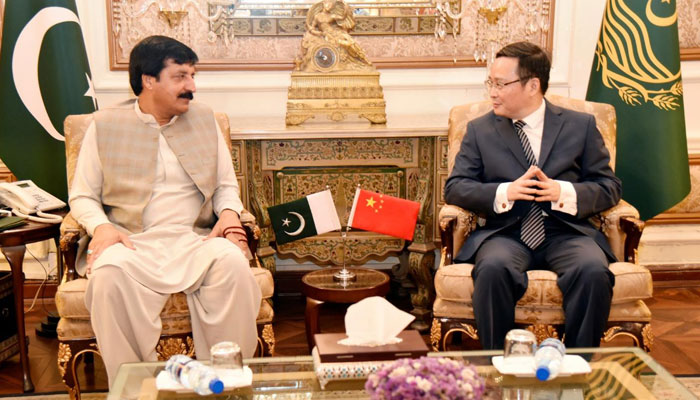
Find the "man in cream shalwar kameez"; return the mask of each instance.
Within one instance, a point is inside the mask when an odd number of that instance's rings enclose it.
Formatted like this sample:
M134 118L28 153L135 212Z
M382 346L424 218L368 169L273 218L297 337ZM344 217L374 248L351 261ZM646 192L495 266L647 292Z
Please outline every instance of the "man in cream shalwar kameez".
M228 227L240 227L239 215L243 208L238 193L238 186L228 149L209 109L196 103L182 105L183 93L194 93L194 61L177 63L178 57L169 58L166 52L162 72L153 73L157 79L143 71L143 91L137 100L97 115L85 134L70 194L71 212L93 238L88 251L89 284L86 295L86 302L111 386L120 363L156 360L155 348L162 328L159 315L170 293L185 292L190 312L195 349L198 359L208 359L210 346L224 340L236 341L241 347L244 357L252 357L257 343L256 319L261 301L261 292L249 268L244 236L224 229ZM134 128L157 134L157 145L153 142L155 172L146 181L151 194L148 200L134 199L133 204L146 203L140 214L140 221L123 221L125 215L133 215L129 201L119 203L135 189L128 183L115 186L112 172L120 170L107 154L120 148L110 143L109 130L117 130L124 120L124 139L138 153L140 136L129 137ZM175 132L179 118L194 119L193 115L203 117L212 132L204 135L211 140L212 158L201 157L193 162L212 167L211 175L216 177L213 193L203 193L198 186L200 172L189 171L193 161L185 156L181 145L176 155L169 132ZM185 68L185 83L170 85L165 74L179 72L172 68ZM220 218L213 230L202 227L202 220L214 220L213 215L207 216L206 207ZM168 103L167 90L175 90L172 109L186 111L180 114L159 107ZM147 53L153 53L146 41L154 39L159 46L163 37L145 38ZM202 131L191 134L202 136ZM173 39L165 38L167 45Z

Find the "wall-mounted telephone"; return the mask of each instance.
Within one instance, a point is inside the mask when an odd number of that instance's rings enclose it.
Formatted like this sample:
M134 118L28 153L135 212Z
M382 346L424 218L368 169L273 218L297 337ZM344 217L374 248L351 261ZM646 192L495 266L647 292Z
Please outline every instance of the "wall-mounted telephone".
M46 223L59 223L63 219L59 216L44 213L43 211L58 209L67 206L64 202L45 191L40 188L30 180L25 180L10 183L4 182L0 182L0 202L12 208L12 212L17 215L34 221ZM38 217L34 217L27 214L37 213Z

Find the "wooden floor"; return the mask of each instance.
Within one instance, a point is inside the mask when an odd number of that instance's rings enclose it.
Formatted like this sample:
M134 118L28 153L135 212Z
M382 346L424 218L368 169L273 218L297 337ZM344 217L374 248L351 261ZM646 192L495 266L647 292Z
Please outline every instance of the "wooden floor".
M651 355L673 374L681 376L700 375L700 282L682 282L682 287L672 283L655 287L654 298L647 301L653 315L652 326L655 337L655 342ZM36 336L34 329L47 312L56 308L50 300L43 304L39 302L34 309L26 314L26 325L30 343L29 352L31 373L37 393L63 392L65 389L57 371L57 341ZM276 298L274 328L277 342L275 352L277 356L300 355L310 354L306 343L304 325L304 298L295 296ZM0 396L21 393L21 370L18 356L16 356L0 363ZM106 375L100 360L95 360L94 369L82 368L80 372L83 391L103 391L107 389ZM321 313L321 328L323 332L342 332L345 306L328 304L323 306ZM402 308L408 307L409 303L408 297L391 296L390 300ZM612 345L629 345L629 342L620 341Z

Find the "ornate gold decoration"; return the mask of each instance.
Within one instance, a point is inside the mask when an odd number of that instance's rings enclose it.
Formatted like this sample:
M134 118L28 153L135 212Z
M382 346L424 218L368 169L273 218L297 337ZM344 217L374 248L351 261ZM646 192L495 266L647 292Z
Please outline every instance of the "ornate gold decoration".
M478 334L478 332L476 328L470 324L464 323L459 324L461 325L464 330L463 332L465 332L470 338L474 340L478 340L479 339Z
M645 324L643 328L642 329L642 334L644 350L647 352L651 352L654 342L654 337L651 326L650 324Z
M200 1L190 0L146 0L142 1L112 0L114 24L112 33L116 36L120 35L124 29L128 39L134 39L141 34L136 27L136 20L147 17L151 8L157 9L157 15L162 16L168 24L170 29L169 36L179 36L178 39L188 41L185 37L180 36L185 34L185 29L181 29L182 25L197 24L196 18L189 17L198 15L201 21L208 25L208 31L205 36L208 43L215 43L218 38L222 38L225 46L229 46L234 37L232 28L226 17L233 15L237 0L223 1L208 0L205 5L208 10L204 11L200 8ZM190 14L188 9L194 8L195 13Z
M269 351L269 355L272 355L274 353L275 343L276 345L275 339L274 332L272 324L265 324L265 325L262 331L262 337L267 345Z
M448 338L455 332L461 332L465 334L470 338L477 341L479 340L478 333L477 329L473 325L466 323L460 323L461 328L454 328L450 329L446 332L442 338L442 349L446 349L446 343Z
M57 361L59 371L62 378L65 384L65 375L68 362L70 361L72 356L72 352L69 344L65 343L59 343Z
M346 262L352 264L359 264L372 257L379 257L401 251L404 246L404 240L380 235L372 235L347 237L344 245L342 238L339 233L330 233L316 237L303 239L277 246L278 254L292 255L299 259L309 258L325 264L340 265L345 257Z
M433 318L430 333L431 347L434 352L440 351L445 349L439 349L442 334L441 331L442 327L440 322L438 318Z
M632 333L628 332L624 327L620 326L613 326L608 329L605 332L602 339L603 342L610 342L615 338L619 336L624 336L629 337L633 340L635 347L641 347L640 342L638 337Z
M332 120L337 122L345 119L350 115L357 115L374 123L386 123L386 115L382 88L379 83L379 73L373 66L362 49L348 32L355 27L356 23L353 15L353 9L341 0L323 0L310 7L306 20L306 32L302 38L300 54L296 57L292 80L288 93L286 120L287 125L297 125L317 115L326 115Z
M160 10L159 12L167 21L170 28L175 28L179 24L183 17L189 13L187 11L167 10Z
M59 346L57 362L59 371L63 382L67 387L70 400L81 400L80 387L77 375L76 368L77 361L86 353L91 353L102 356L97 348L97 344L93 342L88 344L87 348L79 351L74 355L72 355L72 350L69 344L61 342L60 341ZM69 381L66 380L66 373L68 372L68 368L70 368Z
M612 0L607 2L601 37L596 46L596 71L601 70L601 79L603 84L610 89L616 89L621 100L632 107L650 102L659 109L669 111L678 109L683 91L679 64L677 71L672 71L657 58L652 47L649 33L643 20L626 5L624 0ZM646 17L653 26L664 27L676 22L677 14L664 18L656 17L651 10L649 0L646 11ZM636 36L641 43L637 44L625 39ZM619 10L614 13L612 9Z
M513 42L524 39L536 42L535 34L545 36L549 33L551 0L466 0L462 6L461 11L455 9L463 2L452 0L432 0L439 14L439 18L435 27L435 34L437 38L444 39L450 30L455 42L454 59L456 63L457 43L457 37L461 19L471 14L472 9L476 8L478 16L470 28L474 31L474 39L475 43L474 58L476 62L486 62L488 66L494 60L497 50L509 42ZM526 16L524 37L517 38L513 36L513 31L505 14L510 10Z
M480 7L478 10L478 14L483 17L487 20L488 24L493 25L497 24L499 20L508 9L506 6L500 6L502 7L494 8Z
M556 330L553 325L547 324L534 324L526 327L527 330L533 333L537 339L538 343L542 341L547 338L559 338L558 332Z
M358 138L339 144L334 141L314 139L280 140L265 141L262 145L263 158L262 162L263 168L308 167L312 162L315 167L345 165L349 166L368 165L395 165L401 167L414 167L418 165L418 151L419 147L418 138ZM351 195L355 195L352 189Z
M60 245L61 251L66 252L70 251L71 245L77 242L80 235L80 230L71 230L61 234L60 239Z
M162 361L167 359L176 354L184 354L193 357L195 353L195 351L192 337L188 335L185 342L182 338L177 337L173 337L162 339L160 339L156 347L156 351L158 355L158 359Z

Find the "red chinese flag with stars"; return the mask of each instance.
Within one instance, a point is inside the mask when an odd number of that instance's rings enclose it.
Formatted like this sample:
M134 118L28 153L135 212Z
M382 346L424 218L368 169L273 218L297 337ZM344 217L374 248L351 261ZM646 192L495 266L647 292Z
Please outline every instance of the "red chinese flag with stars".
M348 223L350 227L379 233L407 240L413 239L420 203L357 188Z

